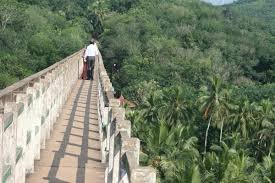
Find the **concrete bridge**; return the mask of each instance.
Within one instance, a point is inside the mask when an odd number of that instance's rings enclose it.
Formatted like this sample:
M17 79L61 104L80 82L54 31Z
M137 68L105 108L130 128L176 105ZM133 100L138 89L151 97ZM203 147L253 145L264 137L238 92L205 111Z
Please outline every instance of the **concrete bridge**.
M152 183L156 182L156 172L152 167L139 167L140 140L131 136L131 122L125 119L125 109L119 106L119 101L114 98L113 88L103 64L101 55L95 64L94 81L79 80L83 66L82 59L82 49L74 54L42 71L16 83L0 91L0 183L42 183L46 182L55 183L119 183Z

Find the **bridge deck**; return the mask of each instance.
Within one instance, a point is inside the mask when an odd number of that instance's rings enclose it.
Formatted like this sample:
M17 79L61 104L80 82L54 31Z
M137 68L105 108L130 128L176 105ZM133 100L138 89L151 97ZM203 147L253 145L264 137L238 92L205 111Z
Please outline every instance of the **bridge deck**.
M105 165L101 164L100 140L97 116L97 87L95 82L79 80L73 90L66 104L60 117L57 121L51 136L46 145L46 149L41 151L41 159L35 163L35 172L26 178L26 183L42 183L46 182L55 183L89 183L87 182L99 183L104 182L104 177Z

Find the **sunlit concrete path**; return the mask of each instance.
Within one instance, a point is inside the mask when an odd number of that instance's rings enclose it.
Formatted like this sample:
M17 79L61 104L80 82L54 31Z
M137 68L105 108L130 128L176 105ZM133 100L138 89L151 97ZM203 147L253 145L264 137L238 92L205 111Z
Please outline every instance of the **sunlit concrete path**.
M74 88L67 101L60 116L55 125L50 139L46 142L46 149L41 151L41 159L35 162L35 172L26 178L26 182L31 183L42 183L46 182L55 183L104 183L104 174L106 166L101 163L100 140L98 121L97 94L97 87L96 82L92 82L87 80L79 80Z

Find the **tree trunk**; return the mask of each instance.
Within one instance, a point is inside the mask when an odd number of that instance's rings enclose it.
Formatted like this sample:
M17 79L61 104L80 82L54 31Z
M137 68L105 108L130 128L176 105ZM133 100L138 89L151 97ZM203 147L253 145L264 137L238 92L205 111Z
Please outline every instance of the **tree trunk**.
M274 143L274 139L272 139L271 144L269 151L269 152L268 156L271 157L271 154L273 149Z
M204 155L206 153L207 143L208 136L208 132L210 127L212 117L210 116L207 128L205 136L205 142Z
M224 118L222 121L220 135L220 144L222 140L223 131L224 121Z

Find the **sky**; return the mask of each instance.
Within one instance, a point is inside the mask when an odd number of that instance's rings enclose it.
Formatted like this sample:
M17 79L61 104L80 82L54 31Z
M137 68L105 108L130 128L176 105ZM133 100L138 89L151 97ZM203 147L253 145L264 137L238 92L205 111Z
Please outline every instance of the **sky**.
M233 3L234 1L238 1L236 0L202 0L202 1L208 2L214 5L221 5Z

